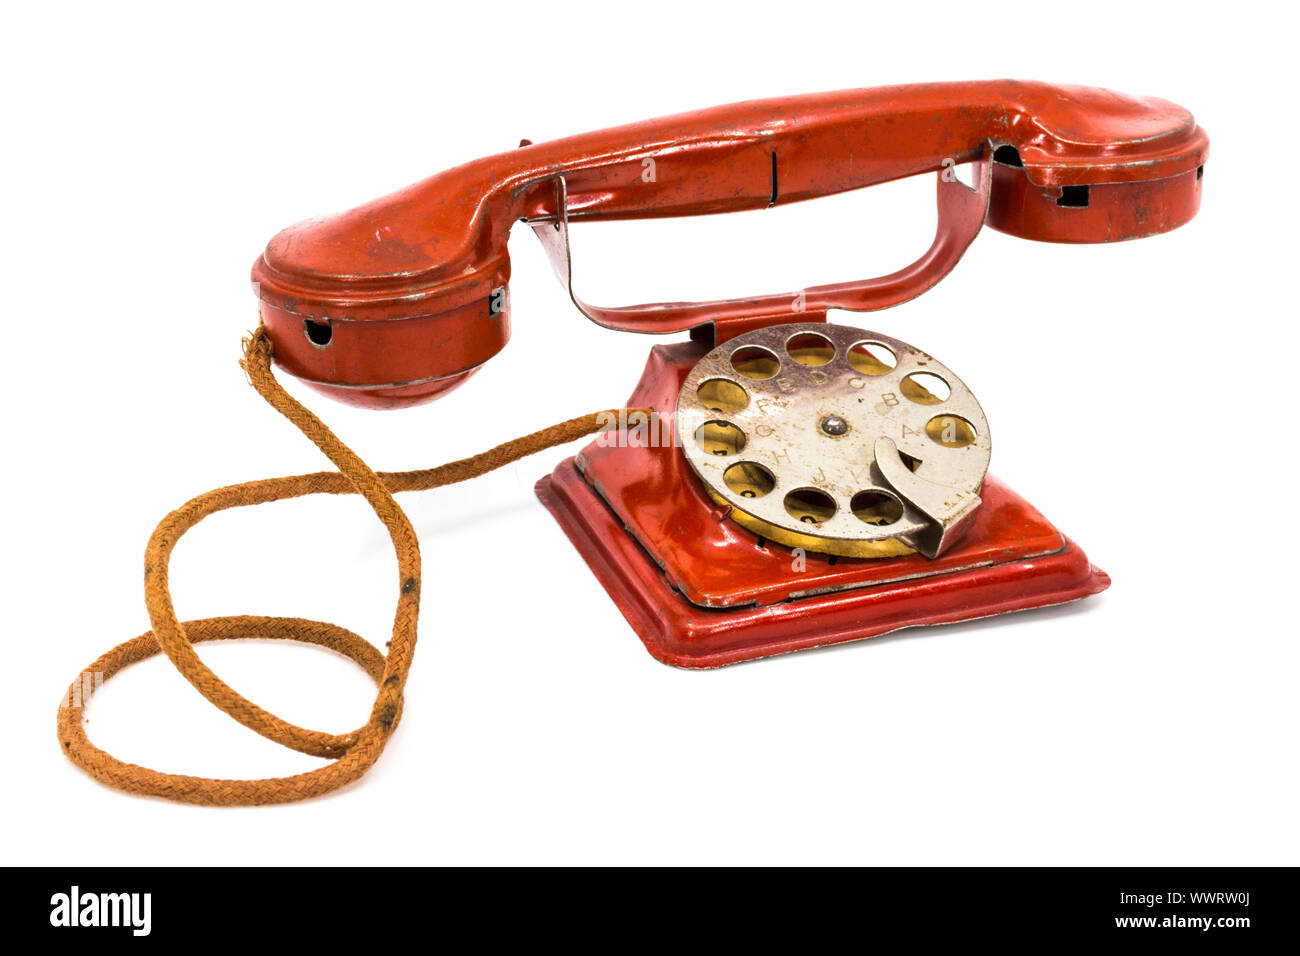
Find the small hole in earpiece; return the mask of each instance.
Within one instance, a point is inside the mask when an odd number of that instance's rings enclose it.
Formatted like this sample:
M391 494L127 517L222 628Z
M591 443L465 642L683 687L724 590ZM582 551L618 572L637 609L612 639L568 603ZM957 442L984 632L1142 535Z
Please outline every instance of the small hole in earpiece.
M322 323L307 319L304 322L304 330L307 337L317 348L326 348L332 341L332 328L328 321Z
M1005 144L997 148L994 152L993 158L995 162L1005 165L1018 168L1023 168L1023 163L1019 155L1017 148L1009 144Z
M1089 204L1089 185L1067 185L1062 187L1061 195L1057 198L1056 203L1059 207L1076 208L1086 208Z

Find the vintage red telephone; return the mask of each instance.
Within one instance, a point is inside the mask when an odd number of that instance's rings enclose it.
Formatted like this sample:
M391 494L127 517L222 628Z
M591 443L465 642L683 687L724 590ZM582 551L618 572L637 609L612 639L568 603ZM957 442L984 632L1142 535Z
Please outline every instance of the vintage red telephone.
M138 791L209 803L298 799L353 780L374 761L397 720L418 603L418 550L391 493L459 480L559 441L601 431L595 442L539 482L537 491L654 656L673 665L706 667L931 624L1068 601L1104 589L1109 579L1021 497L986 474L991 449L988 422L969 388L933 357L894 338L827 322L828 309L868 311L898 304L926 290L953 268L983 224L1033 240L1104 243L1162 233L1189 221L1198 210L1208 139L1187 111L1167 101L1077 86L997 80L890 87L746 102L519 148L457 167L350 212L293 226L273 237L252 271L262 322L244 363L259 390L322 447L341 470L247 500L197 499L208 510L315 491L361 491L388 525L403 564L395 639L388 655L329 625L240 618L210 634L211 622L174 623L164 584L148 582L192 517L165 533L146 575L153 631L105 667L114 670L161 647L207 697L265 736L337 761L321 771L277 781L208 781L124 767L85 740L78 703L60 709L60 735L74 760L103 780ZM383 409L429 401L457 387L507 344L510 320L508 235L520 219L538 234L561 280L570 284L568 221L684 216L771 207L928 172L937 172L938 229L933 244L915 263L888 276L728 300L600 308L572 299L583 315L608 328L651 333L690 332L688 340L654 347L630 403L638 413L581 419L431 472L376 476L270 378L268 361L344 402ZM372 721L351 735L323 735L286 725L237 696L197 660L192 642L252 634L326 643L356 658L381 684ZM963 184L952 168L973 163L974 187Z

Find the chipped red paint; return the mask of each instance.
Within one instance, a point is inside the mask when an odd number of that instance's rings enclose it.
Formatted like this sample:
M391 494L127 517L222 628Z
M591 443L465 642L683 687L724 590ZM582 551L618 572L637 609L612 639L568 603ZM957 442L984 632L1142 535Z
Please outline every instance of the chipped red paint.
M503 300L510 272L506 241L513 223L523 218L559 226L561 221L683 216L786 204L986 158L997 146L1015 147L1018 166L994 163L987 221L996 228L1033 239L1089 243L1126 239L1175 228L1195 214L1209 141L1189 112L1162 99L1131 97L1101 89L1012 81L925 84L807 95L724 106L523 147L465 164L344 214L307 221L276 234L252 270L277 362L335 397L378 408L414 404L445 393L503 347L508 337L508 303ZM985 203L953 199L954 213L944 216L940 186L940 231L930 252L906 271L883 279L819 287L802 321L820 316L825 308L874 309L904 301L939 280L958 259L984 219ZM597 313L615 313L608 325L652 333L722 322L724 335L754 324L785 322L779 296L730 303L659 303ZM560 217L555 197L561 176L568 195ZM1073 204L1080 187L1087 187L1088 205ZM317 329L317 342L308 337L308 324Z
M793 550L761 540L725 517L728 512L707 498L677 447L621 447L597 439L538 483L536 490L654 657L682 667L711 667L817 646L875 636L905 627L958 621L1074 600L1105 589L1110 579L1036 510L995 478L985 479L977 521L959 544L935 561L918 555L864 561L807 554L797 570ZM628 406L654 408L671 421L682 381L708 347L700 342L655 347Z

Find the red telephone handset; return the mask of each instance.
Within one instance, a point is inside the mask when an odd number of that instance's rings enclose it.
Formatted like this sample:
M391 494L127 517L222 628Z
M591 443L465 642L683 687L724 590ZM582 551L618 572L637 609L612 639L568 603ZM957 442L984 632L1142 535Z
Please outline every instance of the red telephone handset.
M939 230L932 248L913 265L887 277L806 289L802 321L819 318L827 308L870 310L897 304L926 290L953 267L986 219L996 229L1027 238L1063 242L1104 242L1153 235L1184 224L1197 212L1208 139L1187 110L1158 98L1134 97L1094 88L1006 80L897 86L754 101L687 113L519 148L464 164L352 211L291 226L273 238L251 272L279 365L338 399L372 407L396 407L428 401L453 389L504 346L509 336L507 237L516 220L529 221L547 246L563 281L568 279L567 221L682 216L756 209L827 195L926 172L939 171ZM662 333L712 324L720 340L763 324L790 320L790 294L724 302L655 304L605 310L574 301L591 319L614 328ZM977 185L973 191L949 173L949 166L977 162Z

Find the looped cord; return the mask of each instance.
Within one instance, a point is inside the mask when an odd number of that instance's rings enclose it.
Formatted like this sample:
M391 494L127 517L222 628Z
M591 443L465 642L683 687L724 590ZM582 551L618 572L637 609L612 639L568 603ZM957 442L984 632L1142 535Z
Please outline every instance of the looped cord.
M375 473L322 422L281 387L271 371L272 346L264 326L243 341L242 368L258 393L308 437L339 470L252 481L216 489L194 498L162 519L151 537L145 553L145 603L153 629L104 653L82 673L102 682L129 665L162 652L204 697L244 726L290 749L333 761L322 768L293 776L259 779L218 779L166 773L124 762L92 744L84 730L85 676L71 684L57 715L57 736L68 758L100 782L128 792L205 805L257 805L289 802L319 796L356 780L376 762L400 719L404 689L416 645L421 576L418 538L393 493L434 488L467 480L532 454L626 422L628 414L651 414L645 410L615 409L582 416L518 438L480 454L431 469L394 473ZM314 494L362 494L388 531L398 560L397 605L387 655L356 634L332 624L298 618L230 616L180 622L173 608L168 582L170 555L180 537L205 517L223 510ZM218 677L197 655L195 643L246 638L293 640L329 648L357 662L379 688L367 722L348 734L330 734L299 727L247 700Z

